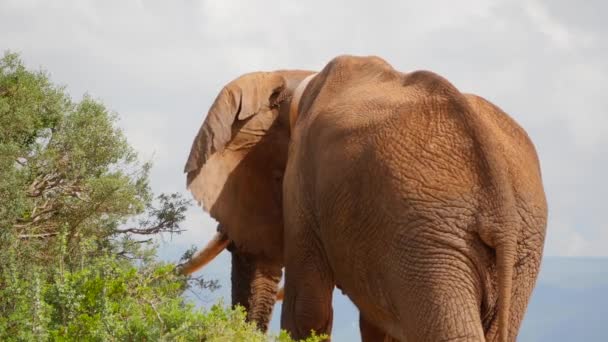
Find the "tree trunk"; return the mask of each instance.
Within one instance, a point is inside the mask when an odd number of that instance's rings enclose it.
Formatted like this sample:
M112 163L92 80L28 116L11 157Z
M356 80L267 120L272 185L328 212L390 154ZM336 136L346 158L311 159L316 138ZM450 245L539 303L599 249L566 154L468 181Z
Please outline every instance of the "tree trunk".
M232 305L241 305L247 310L247 320L255 322L260 330L266 332L271 319L272 313L276 300L276 295L278 291L278 284L282 275L281 265L273 264L253 259L237 252L232 252L232 270L231 274L232 290Z

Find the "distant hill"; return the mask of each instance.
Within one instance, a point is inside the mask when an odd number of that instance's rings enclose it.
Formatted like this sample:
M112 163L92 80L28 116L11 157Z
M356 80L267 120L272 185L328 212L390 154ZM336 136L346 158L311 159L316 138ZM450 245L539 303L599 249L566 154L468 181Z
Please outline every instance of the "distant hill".
M541 272L538 285L534 293L523 324L518 341L608 341L608 330L606 326L608 322L608 258L574 258L557 257L545 259Z
M548 257L544 259L539 280L517 341L534 342L608 341L608 258ZM358 310L339 290L334 293L334 314L333 341L341 342L359 341ZM224 287L215 293L202 304L209 304L219 297L226 297L225 302L230 303L230 283L227 268L230 264L228 253L222 253L221 260L216 260L204 274L211 278L218 278ZM278 331L280 324L280 303L275 309L271 326L271 330Z

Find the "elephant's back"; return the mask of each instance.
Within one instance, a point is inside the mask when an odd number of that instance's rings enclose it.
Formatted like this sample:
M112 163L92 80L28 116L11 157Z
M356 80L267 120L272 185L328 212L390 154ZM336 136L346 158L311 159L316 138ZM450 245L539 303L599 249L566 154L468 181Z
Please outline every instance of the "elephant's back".
M401 215L417 204L425 206L432 202L440 206L454 201L468 208L476 207L475 195L484 185L484 176L479 166L481 158L477 140L462 113L470 109L464 96L446 80L433 73L422 71L409 74L394 73L392 77L355 79L360 82L345 83L339 90L333 89L331 99L314 105L299 123L298 131L293 142L302 160L301 164L309 189L314 190L318 203L341 203L348 200L357 201L352 206L371 205L387 215ZM320 211L331 206L316 204ZM323 89L317 97L322 99Z
M311 187L318 191L320 197L334 196L337 184L343 184L346 179L357 183L346 186L349 191L359 194L373 193L384 199L384 209L388 211L400 211L391 204L393 198L400 199L401 204L434 203L441 205L457 203L468 208L477 208L479 195L484 192L490 195L497 182L511 182L517 194L542 207L545 203L538 159L533 145L526 133L515 121L497 107L480 97L463 94L444 78L431 72L421 71L404 74L393 71L384 71L383 77L370 77L368 73L337 86L333 81L331 96L324 96L322 87L317 98L327 98L311 107L300 127L300 138L296 143L306 157L305 164ZM498 179L495 169L508 168L508 179Z
M345 220L334 213L353 218L353 223L375 220L377 225L398 222L390 227L396 231L404 228L402 223L410 221L450 221L468 231L476 229L473 224L478 214L493 215L496 208L504 204L498 202L496 193L503 187L512 187L521 216L538 217L537 230L545 230L546 205L537 155L532 143L523 129L510 117L495 106L478 97L462 94L446 80L435 74L422 71L372 84L354 85L333 99L331 103L310 115L306 144L308 189L314 189L317 213L333 223Z

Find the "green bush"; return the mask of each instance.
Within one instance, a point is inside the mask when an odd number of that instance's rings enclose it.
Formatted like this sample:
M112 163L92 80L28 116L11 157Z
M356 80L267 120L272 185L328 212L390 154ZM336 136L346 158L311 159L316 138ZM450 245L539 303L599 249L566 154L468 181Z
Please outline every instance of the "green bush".
M221 301L207 309L199 309L182 297L183 291L188 285L186 278L176 275L174 265L148 260L137 268L128 262L110 257L96 259L83 268L73 272L54 273L49 282L43 283L38 275L32 274L27 277L12 274L13 279L23 279L0 290L0 296L11 298L15 308L10 315L0 317L0 338L4 341L39 341L43 340L60 341L275 341L287 342L291 340L285 332L275 336L268 336L257 330L254 324L245 321L246 314L240 306L234 309L225 306ZM322 341L319 337L313 336L305 341Z

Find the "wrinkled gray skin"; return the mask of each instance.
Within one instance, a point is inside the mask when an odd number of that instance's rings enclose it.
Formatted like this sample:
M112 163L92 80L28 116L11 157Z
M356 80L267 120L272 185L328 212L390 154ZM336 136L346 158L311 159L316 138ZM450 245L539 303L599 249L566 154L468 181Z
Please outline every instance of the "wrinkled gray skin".
M233 300L248 302L251 317L266 329L281 268L285 266L285 295L281 323L296 339L307 337L311 330L331 333L332 315L331 298L333 286L339 286L360 310L360 327L364 341L392 340L411 341L514 341L538 274L545 237L547 210L538 159L533 145L524 130L499 108L480 97L460 93L451 83L435 74L423 71L401 74L380 58L341 56L331 61L321 72L304 80L307 72L276 72L247 74L229 84L218 96L194 143L187 167L189 189L223 227L220 241L229 241L235 258L233 264ZM185 269L201 265L193 261ZM204 250L218 250L215 245Z

